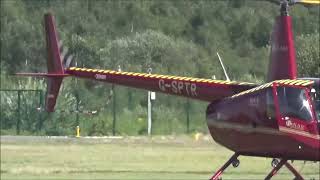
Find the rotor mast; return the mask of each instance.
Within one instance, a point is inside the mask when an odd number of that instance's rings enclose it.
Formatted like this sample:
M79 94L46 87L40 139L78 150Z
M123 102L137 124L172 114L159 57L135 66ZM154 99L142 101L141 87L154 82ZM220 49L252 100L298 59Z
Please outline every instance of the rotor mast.
M281 1L280 2L280 15L283 16L289 16L289 2L287 0L283 0Z

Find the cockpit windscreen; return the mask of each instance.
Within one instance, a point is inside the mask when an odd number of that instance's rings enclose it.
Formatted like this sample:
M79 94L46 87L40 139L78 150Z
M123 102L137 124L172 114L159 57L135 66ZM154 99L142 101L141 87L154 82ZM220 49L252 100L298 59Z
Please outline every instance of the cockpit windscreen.
M279 104L280 112L282 117L289 117L299 119L299 120L310 121L312 120L312 113L310 105L307 99L306 93L305 89L290 87L277 87L277 95L279 100Z

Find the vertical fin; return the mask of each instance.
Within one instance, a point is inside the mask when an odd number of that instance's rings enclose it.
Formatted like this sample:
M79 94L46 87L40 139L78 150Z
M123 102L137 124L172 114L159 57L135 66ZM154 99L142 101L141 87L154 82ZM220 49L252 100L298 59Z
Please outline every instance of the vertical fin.
M268 82L275 80L282 79L295 79L297 76L296 53L294 45L293 35L292 28L292 21L290 16L286 15L282 15L278 17L277 16L271 38L272 43L271 48L271 52L269 68L268 75Z
M61 59L60 54L59 42L55 26L54 17L49 13L48 13L44 15L45 21L46 40L47 50L47 61L48 73L63 74L64 72Z
M53 112L56 102L57 97L59 93L60 87L62 82L63 76L61 76L65 74L64 71L60 54L59 41L58 36L56 31L55 22L54 18L52 14L48 13L49 14L45 14L44 18L45 24L46 42L47 48L47 64L48 74L55 74L60 75L60 76L48 76L47 79L47 85L46 106L46 110L49 112Z

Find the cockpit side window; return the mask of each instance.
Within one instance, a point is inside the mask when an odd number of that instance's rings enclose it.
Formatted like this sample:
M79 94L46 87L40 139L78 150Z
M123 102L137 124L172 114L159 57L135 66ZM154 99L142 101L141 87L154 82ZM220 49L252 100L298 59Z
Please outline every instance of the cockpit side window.
M289 87L277 87L277 95L279 100L279 104L280 112L282 117L287 117L296 118L300 120L309 121L313 120L312 119L312 112L309 103L307 99L306 94L304 89Z
M275 112L274 99L273 95L272 88L268 88L266 92L266 112L268 119L270 119L271 120L276 118Z
M314 87L311 88L310 92L310 96L313 102L313 106L315 107L315 112L318 120L320 123L320 88L318 84L315 84Z

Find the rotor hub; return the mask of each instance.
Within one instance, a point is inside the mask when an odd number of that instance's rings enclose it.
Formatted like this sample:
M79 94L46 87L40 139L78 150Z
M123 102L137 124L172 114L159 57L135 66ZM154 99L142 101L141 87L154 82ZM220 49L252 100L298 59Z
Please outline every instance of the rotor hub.
M280 3L280 12L281 16L288 16L289 14L289 2L286 0L282 0Z

